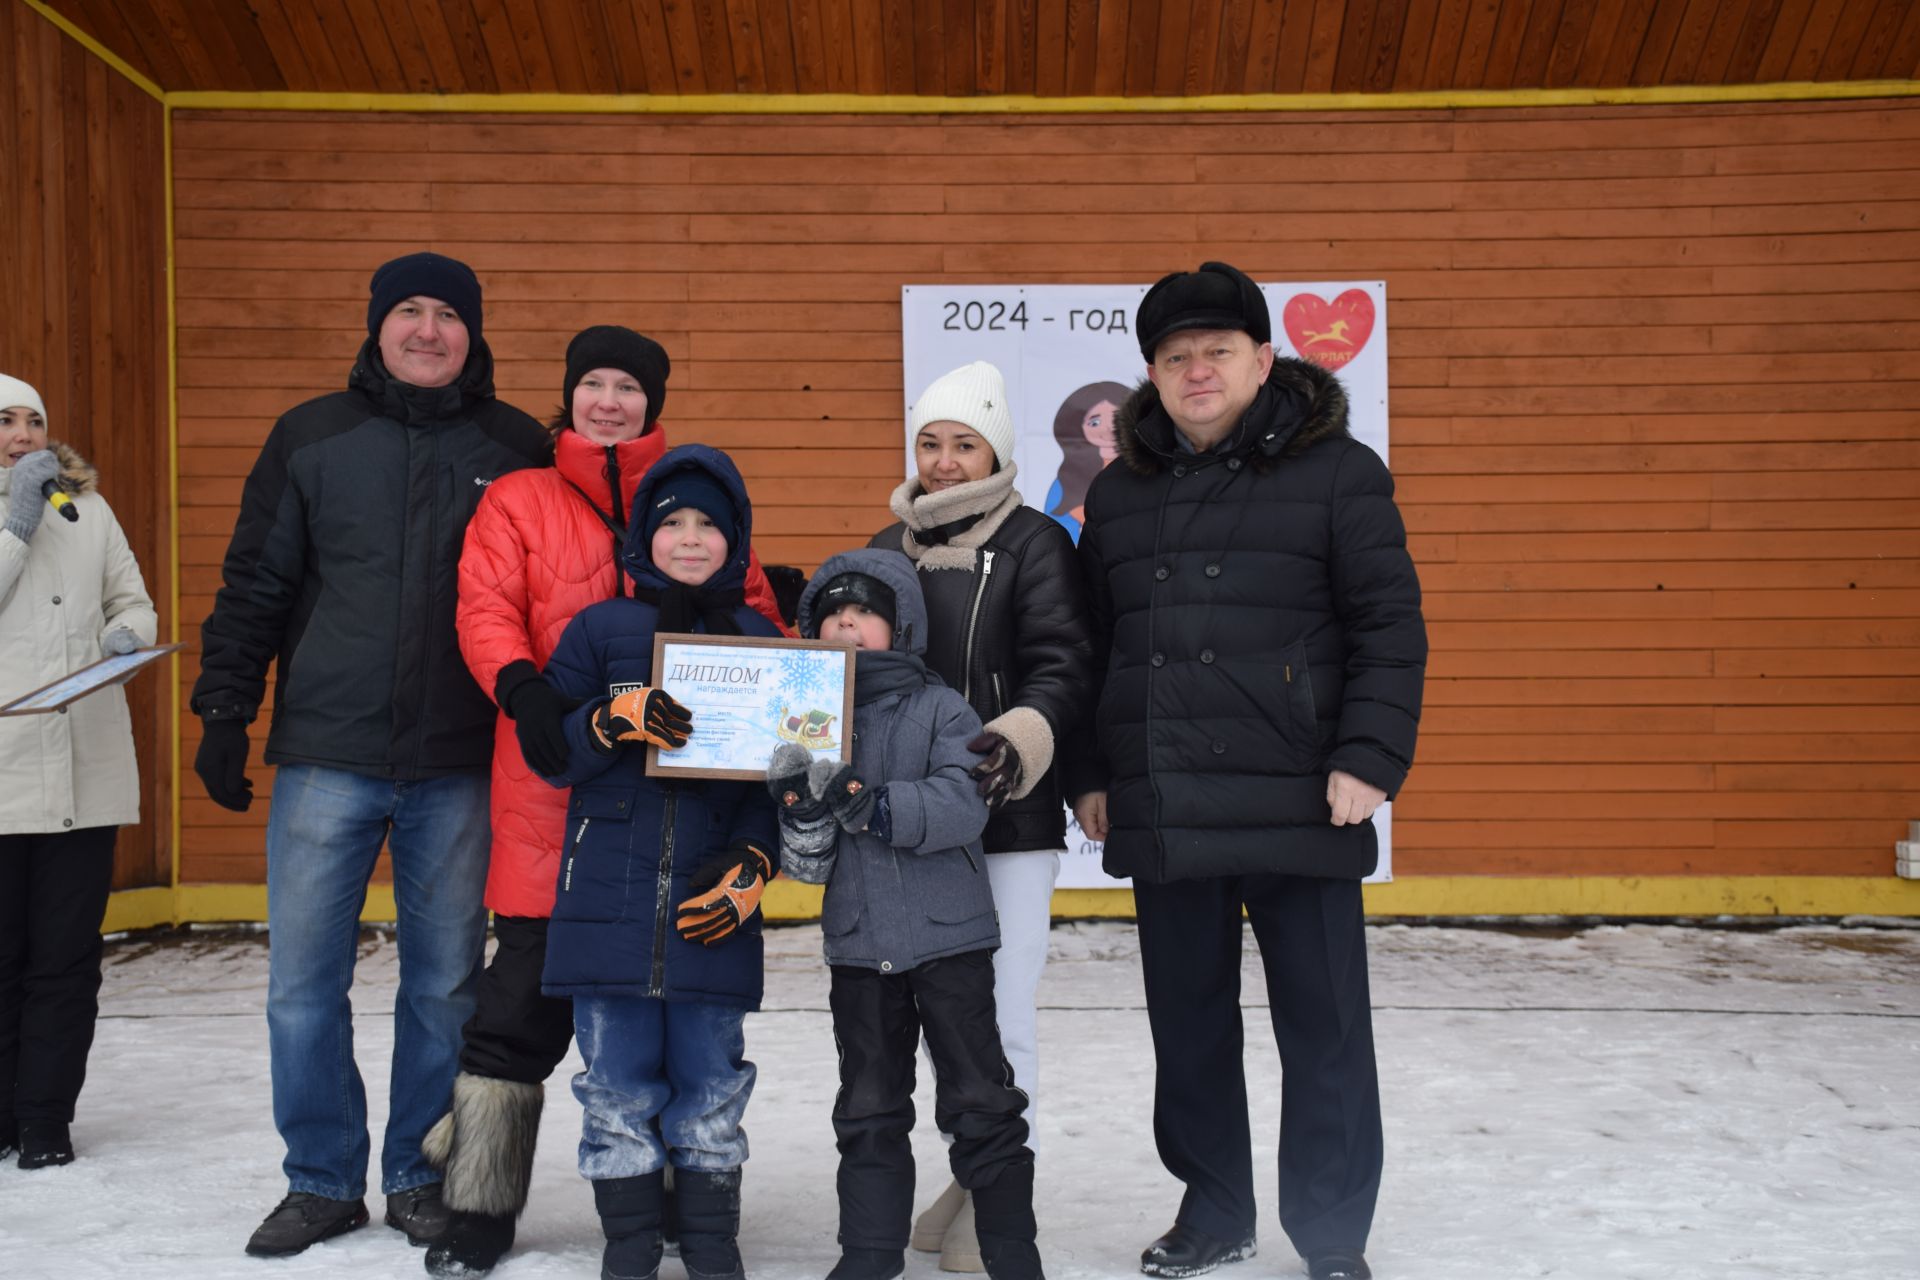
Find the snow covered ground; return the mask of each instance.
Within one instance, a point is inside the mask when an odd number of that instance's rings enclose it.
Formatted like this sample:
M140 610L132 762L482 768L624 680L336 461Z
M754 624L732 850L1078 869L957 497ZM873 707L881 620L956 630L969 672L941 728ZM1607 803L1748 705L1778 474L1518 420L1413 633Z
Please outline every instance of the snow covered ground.
M1371 928L1376 1026L1386 1101L1388 1169L1369 1255L1381 1280L1920 1277L1920 929L1812 926L1753 932L1645 925L1522 932L1390 925ZM246 1236L284 1191L267 1093L264 938L201 934L110 947L99 1036L76 1130L77 1164L33 1173L0 1166L0 1277L21 1280L420 1277L422 1254L374 1218L373 1226L289 1260L259 1262L241 1254ZM1178 1192L1155 1158L1149 1126L1151 1064L1131 926L1102 923L1057 927L1043 990L1039 1209L1044 1257L1054 1280L1135 1275L1138 1250L1171 1223ZM743 1248L755 1280L818 1278L836 1258L829 1103L835 1066L816 929L770 931L767 1009L747 1023L760 1081L751 1109ZM597 1276L600 1239L589 1192L571 1167L579 1116L567 1086L576 1057L551 1082L533 1198L501 1280ZM1259 1257L1222 1272L1233 1280L1303 1274L1271 1211L1279 1075L1248 938L1249 1074L1264 1210ZM359 1052L378 1126L383 1120L396 954L390 936L366 935L356 996ZM947 1180L924 1080L916 1142L923 1202ZM932 1256L911 1254L908 1280L938 1276Z

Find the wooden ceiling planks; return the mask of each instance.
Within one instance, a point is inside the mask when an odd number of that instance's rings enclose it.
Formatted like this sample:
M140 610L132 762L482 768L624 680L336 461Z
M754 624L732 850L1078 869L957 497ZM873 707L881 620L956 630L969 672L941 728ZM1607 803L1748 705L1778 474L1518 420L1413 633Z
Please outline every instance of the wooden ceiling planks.
M1920 69L1920 0L410 0L45 0L55 10L164 89L326 93L768 94L1138 96L1702 85L1913 78Z

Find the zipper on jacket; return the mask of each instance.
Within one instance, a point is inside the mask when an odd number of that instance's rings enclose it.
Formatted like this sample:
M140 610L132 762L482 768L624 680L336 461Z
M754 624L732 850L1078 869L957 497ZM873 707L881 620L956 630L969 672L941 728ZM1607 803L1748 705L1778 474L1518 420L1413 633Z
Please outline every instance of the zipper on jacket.
M561 888L563 892L570 890L572 867L590 823L590 818L583 818L579 828L574 839L565 864Z
M995 671L990 673L990 678L996 716L1006 715L1007 707L1004 686L1001 672Z
M982 566L978 584L971 606L964 640L962 669L965 673L962 695L965 700L971 703L971 681L975 634L978 617L992 568L995 552L989 549L982 548Z
M623 508L617 446L606 446L606 475L610 491L610 508L613 525L623 527L627 524ZM613 554L616 594L623 597L627 595L625 587L625 567L623 561L624 548L620 536L613 535Z
M664 998L664 973L666 934L668 928L674 848L673 834L677 805L677 791L668 790L666 799L656 895L656 914L652 966L646 995L651 998Z

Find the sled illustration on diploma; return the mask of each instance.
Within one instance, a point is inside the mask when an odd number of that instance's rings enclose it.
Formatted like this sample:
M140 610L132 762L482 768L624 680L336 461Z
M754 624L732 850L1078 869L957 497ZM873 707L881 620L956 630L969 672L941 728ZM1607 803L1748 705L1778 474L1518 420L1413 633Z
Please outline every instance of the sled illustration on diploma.
M796 715L786 705L782 705L776 729L777 736L783 741L797 744L814 751L837 749L838 745L832 735L832 726L837 716L815 708Z

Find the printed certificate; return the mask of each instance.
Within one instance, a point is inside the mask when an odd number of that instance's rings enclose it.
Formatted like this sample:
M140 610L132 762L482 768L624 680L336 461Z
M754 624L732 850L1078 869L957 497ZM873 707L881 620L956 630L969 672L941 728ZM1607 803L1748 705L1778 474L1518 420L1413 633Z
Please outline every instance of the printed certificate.
M51 713L101 689L125 683L150 664L184 647L176 643L143 648L128 654L107 656L52 683L0 706L0 716Z
M656 777L763 779L775 748L782 742L799 743L818 757L850 761L854 649L827 641L666 633L656 635L652 663L654 684L692 711L692 731L686 744L675 751L649 746L645 772Z

